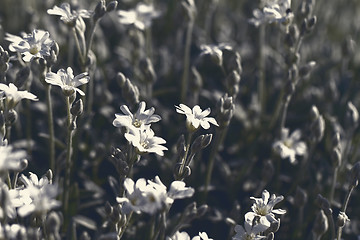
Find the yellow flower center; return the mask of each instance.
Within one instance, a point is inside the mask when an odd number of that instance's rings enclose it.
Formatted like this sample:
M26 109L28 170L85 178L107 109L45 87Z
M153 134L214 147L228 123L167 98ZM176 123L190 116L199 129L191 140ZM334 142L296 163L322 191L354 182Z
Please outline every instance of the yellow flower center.
M36 47L38 46L32 46L29 51L32 55L36 55L39 51L40 50Z
M135 127L139 128L141 125L141 121L137 119L134 119L133 124Z

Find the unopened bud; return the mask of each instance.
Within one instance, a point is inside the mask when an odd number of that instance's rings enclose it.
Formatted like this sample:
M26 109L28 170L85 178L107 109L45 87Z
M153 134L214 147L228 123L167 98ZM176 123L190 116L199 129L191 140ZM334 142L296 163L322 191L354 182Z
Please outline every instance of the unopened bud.
M49 213L46 219L46 229L48 233L58 233L60 229L61 225L61 220L60 216L55 212L53 211Z
M268 240L273 240L274 238L274 233L272 232L270 232L266 237L265 239Z
M106 1L104 0L100 0L100 1L96 6L95 8L93 17L94 21L97 21L98 20L105 15L106 11Z
M204 215L208 210L209 208L207 204L205 204L201 205L201 206L197 208L197 216L200 217Z
M140 69L142 72L145 78L144 81L147 82L151 83L155 82L156 78L156 74L151 61L150 58L146 58L141 60L139 65Z
M14 124L17 120L18 119L18 115L16 111L14 109L10 109L8 112L8 114L6 114L6 124L10 126Z
M110 216L113 212L113 208L108 201L105 203L105 212L107 216Z
M320 194L319 193L316 199L316 201L320 208L328 215L332 213L331 205L330 205L329 201Z
M82 99L78 99L75 103L74 102L70 110L70 111L73 116L80 116L83 112L83 103Z
M316 64L316 62L314 61L310 61L299 69L299 76L302 77L307 77L309 74L314 68Z
M91 240L91 238L88 232L85 231L84 233L83 231L80 237L80 240Z
M116 10L118 3L117 1L110 1L112 2L108 3L107 7L106 5L106 11L108 12L112 12L110 11Z
M179 137L179 138L176 145L177 154L178 154L180 158L183 158L186 151L186 147L185 138L183 134Z
M317 237L318 240L328 229L328 220L323 210L320 210L316 216L316 217L312 231Z
M357 162L352 168L350 174L350 186L355 187L358 185L358 182L360 178L360 162Z
M19 172L21 172L25 170L28 166L28 160L27 159L23 159L21 160L20 161L20 167Z
M345 226L346 222L350 221L348 217L345 213L345 212L340 211L338 215L337 222L337 226L341 228Z
M357 108L351 103L353 102L348 102L347 105L347 109L345 119L346 125L353 129L357 127L358 126L359 114Z
M338 167L340 167L342 160L342 155L340 149L341 148L336 147L335 149L334 147L331 153L331 157L333 165L335 168Z

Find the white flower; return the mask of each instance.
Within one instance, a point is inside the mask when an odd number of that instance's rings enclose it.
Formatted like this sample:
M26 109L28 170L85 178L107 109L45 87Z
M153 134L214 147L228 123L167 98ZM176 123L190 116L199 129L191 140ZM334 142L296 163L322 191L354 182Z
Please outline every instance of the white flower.
M8 145L5 145L1 146L0 144L0 173L6 172L9 170L21 170L21 160L25 159L26 155L26 151L24 150L18 150L14 151L12 146Z
M13 204L18 208L17 211L20 217L24 217L32 213L35 213L41 216L45 215L51 210L60 206L61 205L60 201L56 200L56 196L58 195L58 186L50 183L47 177L43 176L40 180L34 173L29 173L29 178L22 174L19 179L24 183L24 186L13 190L13 194L15 195L13 199Z
M78 21L83 21L82 18L89 18L92 14L93 13L87 10L78 10L80 11L71 10L70 5L69 3L63 3L59 6L61 7L55 6L51 9L47 9L47 13L51 15L55 15L60 16L60 20L61 20L66 24L70 26L74 26L74 24L79 25Z
M120 23L126 25L133 25L138 29L143 31L144 30L150 26L151 26L151 23L152 19L158 17L160 14L160 12L154 9L153 5L148 5L143 3L139 3L136 7L137 8L127 11L123 10L119 10L118 12L119 20Z
M49 38L49 32L43 30L39 30L35 29L32 33L24 36L23 38L7 33L4 40L10 41L9 50L14 52L18 52L22 55L22 59L26 62L30 62L33 58L44 58L44 56L49 56L51 48L54 43L54 41Z
M199 235L192 238L192 240L214 240L211 238L209 238L206 232L199 232Z
M88 83L90 77L89 77L87 72L82 73L74 77L73 71L71 67L68 67L66 71L63 69L58 70L56 74L52 72L47 73L46 76L45 81L50 84L53 85L61 87L61 88L63 92L66 96L69 96L74 93L74 91L78 92L80 95L84 96L85 94L82 90L77 87L79 86Z
M184 232L180 232L178 231L171 237L167 237L166 240L190 240L190 235L189 237L188 233Z
M16 211L14 206L12 202L11 194L10 194L8 186L0 179L0 187L1 201L2 201L0 205L0 219L6 219L6 217L12 219L16 217Z
M254 227L250 222L246 221L244 223L245 229L244 227L240 225L236 225L234 231L235 229L236 234L237 235L233 236L232 240L257 240L266 238L266 236L262 236L258 235L260 233L266 230L268 227L261 224L256 224Z
M262 10L256 8L253 12L254 18L250 19L250 23L255 24L253 25L258 26L263 23L274 23L272 22L284 23L289 21L293 18L293 14L291 11L291 0L265 0L264 2L264 6Z
M17 105L19 101L23 99L27 99L35 101L38 101L37 96L27 91L21 91L12 83L8 84L10 85L8 86L2 83L0 83L0 91L2 91L5 93L7 102L8 104L8 108L13 108Z
M11 224L13 225L5 224L0 224L0 239L12 240L16 240L19 239L19 234L24 235L26 236L27 230L24 226L17 224Z
M122 203L123 205L123 210L125 214L129 213L132 211L137 212L135 213L140 213L143 208L147 203L144 193L144 189L146 188L146 180L143 178L138 179L135 184L133 180L127 177L124 181L124 187L126 192L125 197L117 197L116 199L118 203Z
M125 138L137 149L140 154L149 153L155 153L161 156L165 155L164 154L163 150L167 150L167 148L160 144L165 144L166 142L163 138L155 136L154 132L153 131L150 127L150 125L143 125L138 129L132 129L129 132L124 134Z
M292 164L296 163L296 155L302 156L306 154L307 150L307 147L305 143L306 142L300 141L301 135L301 131L299 130L295 130L289 137L289 129L286 128L282 129L282 133L281 140L276 141L273 145L273 148L275 152L279 154L282 159L290 158L289 159Z
M154 106L149 109L145 110L146 105L147 104L143 101L139 103L139 107L136 113L132 114L128 107L125 105L120 106L120 110L124 113L122 114L115 114L115 119L113 122L114 127L139 128L143 125L148 125L154 122L157 122L161 120L160 116L156 114L154 114L155 110Z
M276 198L275 194L270 195L268 191L265 189L262 193L262 198L258 198L252 197L249 198L255 200L255 202L252 206L252 208L253 212L249 212L245 214L245 218L247 222L252 222L255 217L260 217L259 222L263 225L269 227L270 227L271 222L277 221L275 218L275 214L277 214L281 215L286 213L286 210L278 209L273 209L275 205L284 199L284 197L282 196L277 196Z
M211 112L210 108L208 108L203 111L201 109L198 105L194 106L192 110L187 106L183 104L178 105L180 106L175 106L178 113L186 115L187 127L192 131L197 130L200 126L205 129L209 129L210 127L210 123L216 126L219 126L215 119L211 117L207 117L210 113Z

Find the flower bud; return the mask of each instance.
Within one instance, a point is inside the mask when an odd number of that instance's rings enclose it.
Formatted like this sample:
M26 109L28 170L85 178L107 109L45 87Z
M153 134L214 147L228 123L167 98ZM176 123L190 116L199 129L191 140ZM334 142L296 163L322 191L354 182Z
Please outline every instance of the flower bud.
M84 233L83 231L80 237L80 240L91 240L91 238L88 232L84 231Z
M191 77L192 81L190 81L190 90L194 92L198 92L201 88L203 85L203 80L200 73L198 71L196 67L192 67L191 70Z
M28 166L28 160L26 159L21 159L20 162L20 167L19 172L21 172L25 170Z
M337 226L341 228L345 226L346 222L350 221L348 217L345 213L345 212L340 211L338 215L337 222Z
M105 205L104 209L105 207L105 212L107 216L110 216L113 212L113 208L108 201L106 201Z
M350 37L348 37L343 41L342 48L342 52L343 56L352 56L354 54L356 46L356 42Z
M93 18L95 22L105 15L106 11L106 1L104 0L100 0L96 6L94 12Z
M309 62L303 66L300 67L299 72L299 76L303 78L308 76L309 74L314 68L316 64L316 62L315 61L311 61Z
M70 110L70 111L73 116L80 116L83 112L83 103L82 99L78 99L75 103L74 102Z
M14 124L16 122L18 118L18 114L17 113L14 109L10 109L6 115L6 125L10 126Z
M357 162L352 168L350 174L350 186L352 187L356 187L358 184L358 182L360 178L360 162Z
M141 60L139 65L140 69L141 70L143 74L145 79L143 80L146 82L151 83L155 82L156 78L156 74L151 61L150 58L146 58Z
M110 1L112 2L108 3L107 7L106 5L106 11L108 12L112 12L110 11L116 10L118 3L117 1Z
M207 204L205 204L201 205L198 209L197 207L197 215L198 217L202 217L208 210L209 208Z
M356 128L358 126L359 114L357 108L351 103L353 102L348 102L347 104L347 108L346 112L345 121L346 126L348 126L352 129Z
M186 151L186 147L185 138L183 134L179 137L179 138L176 145L176 150L178 155L181 161L182 157L183 158Z
M312 231L317 237L316 239L319 239L328 229L328 220L323 210L321 210L317 213L316 217Z
M47 233L53 233L51 234L58 233L59 233L62 222L60 216L55 212L53 211L49 213L46 219L46 227Z
M266 237L265 239L268 240L273 240L274 238L274 233L272 232L270 232Z

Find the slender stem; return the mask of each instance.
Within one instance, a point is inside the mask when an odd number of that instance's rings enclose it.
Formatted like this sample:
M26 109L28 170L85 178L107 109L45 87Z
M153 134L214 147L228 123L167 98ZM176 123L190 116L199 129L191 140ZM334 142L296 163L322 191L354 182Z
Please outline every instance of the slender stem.
M335 227L334 220L332 215L332 211L326 211L326 213L325 213L328 219L329 224L331 233L331 239L335 239Z
M350 197L354 188L355 188L355 186L351 186L345 198L345 200L343 204L342 211L342 212L346 213L346 211ZM341 240L342 231L342 227L340 226L338 226L338 229L337 240Z
M51 85L49 84L47 85L46 86L46 93L47 107L48 119L49 135L50 155L50 169L52 169L52 171L56 172L55 159L55 141L54 132L53 113L52 107L51 90Z
M79 55L81 63L84 64L86 59L84 59L83 52L81 49L78 36L77 37L76 29L74 28L72 28L73 32L72 30L73 33L76 45Z
M334 172L332 182L330 194L329 199L330 205L333 201L335 189L336 184L337 180L338 171L339 167L335 167L334 170Z
M65 176L64 193L64 197L63 201L64 207L64 213L67 214L68 212L68 207L69 195L70 187L71 167L72 143L72 134L71 123L72 117L71 119L70 104L70 100L68 95L64 98L66 99L67 115L67 144L66 163Z
M188 86L188 80L190 64L190 52L192 37L193 28L195 19L190 19L188 25L188 27L186 33L186 40L184 54L183 73L182 77L181 94L181 100L184 104L185 102Z
M265 110L265 101L266 97L265 92L265 47L264 49L265 41L265 25L261 24L259 28L259 75L258 90L258 94L260 106L260 113L261 117L264 114Z
M188 138L187 136L187 141L186 150L180 166L179 173L180 176L182 176L184 168L186 165L187 161L187 157L189 153L191 143L192 135L193 137L193 132L189 131Z
M121 230L118 236L119 236L119 239L121 239L121 238L125 232L128 226L132 216L133 212L131 212L128 216L125 224L121 229Z

